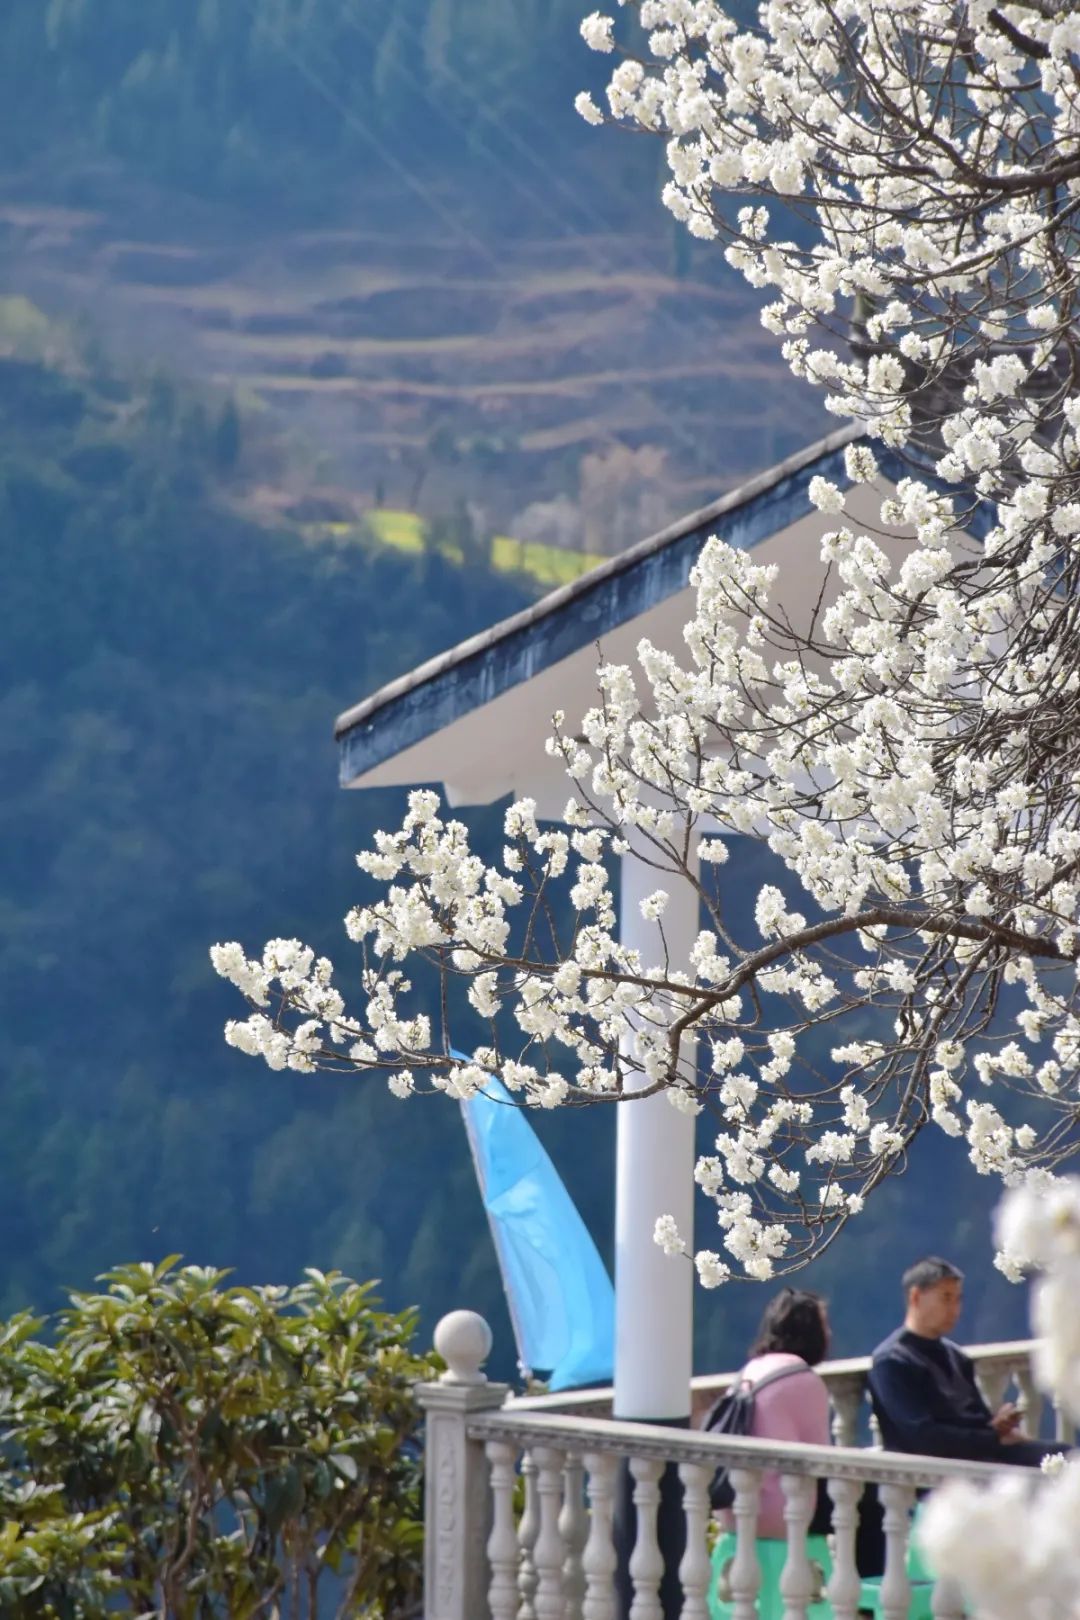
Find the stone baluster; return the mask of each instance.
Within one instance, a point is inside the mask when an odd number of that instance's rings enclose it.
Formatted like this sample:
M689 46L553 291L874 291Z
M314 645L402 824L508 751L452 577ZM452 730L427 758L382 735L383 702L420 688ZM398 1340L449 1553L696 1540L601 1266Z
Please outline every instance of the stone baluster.
M708 1597L711 1567L707 1544L707 1528L710 1512L708 1490L714 1470L700 1464L682 1463L679 1467L679 1475L683 1488L683 1501L686 1530L686 1547L679 1566L679 1575L683 1593L681 1620L708 1620Z
M536 1620L535 1600L537 1587L537 1578L534 1557L535 1545L539 1530L539 1499L537 1487L537 1466L532 1454L527 1452L523 1458L521 1470L524 1484L524 1508L518 1528L519 1558L518 1583L519 1603L516 1620Z
M854 1448L858 1445L859 1417L865 1395L865 1378L863 1374L854 1374L830 1379L827 1384L832 1407L832 1433L834 1445Z
M533 1551L537 1581L534 1607L536 1620L563 1620L563 1572L564 1550L558 1522L562 1503L563 1453L553 1447L540 1446L533 1449L537 1472L536 1480L539 1503L539 1527Z
M665 1465L660 1459L634 1457L630 1459L630 1472L634 1481L633 1500L636 1516L636 1537L628 1568L633 1585L633 1595L628 1620L664 1620L659 1595L659 1586L664 1570L664 1562L657 1535L657 1515L660 1499L660 1478Z
M615 1589L614 1580L617 1562L613 1533L615 1479L619 1466L619 1458L611 1453L587 1453L584 1460L588 1476L589 1513L588 1537L582 1559L586 1583L583 1611L584 1620L615 1620Z
M1030 1437L1038 1437L1041 1430L1044 1405L1043 1398L1036 1385L1030 1364L1017 1369L1014 1375L1019 1397L1018 1404L1023 1415L1021 1427L1023 1432Z
M1068 1413L1056 1396L1053 1401L1054 1419L1054 1438L1059 1442L1071 1445L1075 1443L1075 1430Z
M584 1475L581 1458L569 1453L565 1457L563 1472L563 1501L558 1520L558 1526L564 1552L563 1573L564 1620L582 1620L582 1608L585 1591L585 1575L582 1563L582 1555L588 1531L588 1525L584 1499Z
M780 1478L784 1501L784 1516L787 1534L787 1553L780 1580L780 1592L784 1603L783 1620L806 1620L807 1609L814 1596L815 1580L807 1548L807 1531L814 1512L816 1496L816 1483L812 1476L783 1473Z
M479 1412L501 1407L509 1387L488 1382L481 1368L491 1348L491 1331L484 1319L473 1312L456 1311L441 1319L434 1333L435 1346L448 1365L438 1381L416 1385L416 1398L425 1414L425 1477L424 1620L484 1620L488 1613L487 1547L491 1515L488 1460L482 1443L468 1440L466 1430L469 1420Z
M852 1479L834 1479L829 1481L828 1489L833 1506L833 1571L828 1584L827 1594L835 1620L856 1620L861 1592L861 1580L856 1566L855 1553L859 1501L864 1488L863 1481Z
M1003 1368L989 1364L981 1366L976 1365L976 1382L991 1412L996 1412L1003 1402L1012 1374L1008 1367Z
M911 1487L899 1484L885 1484L880 1486L880 1496L884 1510L884 1529L886 1546L885 1569L881 1585L881 1609L885 1620L907 1620L910 1602L911 1588L907 1572L907 1556L911 1513L916 1494Z
M736 1550L730 1574L730 1584L733 1600L732 1620L757 1620L757 1594L762 1580L757 1551L757 1521L761 1482L761 1475L754 1470L731 1468L729 1474L735 1494L734 1513L736 1528Z
M935 1620L963 1620L966 1612L965 1605L961 1591L955 1583L947 1579L940 1579L935 1582L931 1598L931 1612Z
M506 1441L494 1440L488 1442L485 1448L490 1467L493 1509L492 1527L487 1546L490 1569L489 1603L491 1620L516 1620L518 1605L518 1540L514 1520L514 1494L516 1482L517 1445Z

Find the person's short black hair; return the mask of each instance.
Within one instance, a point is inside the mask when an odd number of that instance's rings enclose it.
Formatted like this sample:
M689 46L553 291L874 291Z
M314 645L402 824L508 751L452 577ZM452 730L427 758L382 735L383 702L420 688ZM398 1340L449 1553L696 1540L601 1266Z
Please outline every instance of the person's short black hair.
M939 1256L925 1256L909 1266L902 1276L902 1287L906 1298L911 1288L930 1289L945 1281L963 1281L963 1272L950 1262Z
M756 1356L772 1352L784 1352L797 1355L813 1367L824 1358L828 1346L821 1296L811 1292L786 1288L770 1301L763 1314L750 1354Z

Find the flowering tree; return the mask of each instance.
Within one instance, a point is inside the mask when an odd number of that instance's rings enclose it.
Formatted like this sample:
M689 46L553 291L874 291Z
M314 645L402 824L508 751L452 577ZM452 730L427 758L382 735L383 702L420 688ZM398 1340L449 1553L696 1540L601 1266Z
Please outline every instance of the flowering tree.
M254 961L236 944L214 947L214 965L248 997L252 1015L227 1027L228 1041L278 1067L388 1070L393 1091L469 1094L492 1070L526 1103L544 1106L665 1093L675 1107L717 1113L716 1149L697 1163L696 1180L716 1201L724 1250L696 1256L705 1283L800 1263L830 1240L928 1124L964 1141L978 1171L1044 1179L1076 1147L1080 861L1080 617L1080 354L1075 337L1080 189L1080 9L1070 0L992 6L981 0L770 0L749 29L712 0L639 0L643 59L620 49L607 93L611 119L664 136L671 175L663 199L697 236L723 238L729 263L772 298L761 313L796 376L825 389L828 408L865 426L846 452L847 489L815 478L810 499L837 520L821 545L821 596L799 617L783 599L783 580L714 536L691 575L697 603L680 654L641 642L636 668L601 664L596 701L583 717L554 715L550 743L570 779L564 828L540 827L529 800L508 809L502 862L487 867L432 793L412 794L404 824L357 858L382 895L347 915L347 933L363 950L363 1006L348 1013L328 963L294 941L275 941ZM630 850L656 868L653 952L619 943L609 857ZM720 874L730 832L765 839L787 876L758 894L754 920L731 915ZM673 959L664 932L664 906L677 885L691 885L709 916L688 959ZM451 1058L449 1015L456 980L491 1032L470 1063ZM406 976L419 957L435 964L442 987L437 1018ZM581 30L594 50L616 51L616 22L594 14ZM909 465L885 487L871 441ZM586 95L577 104L590 122L606 118Z

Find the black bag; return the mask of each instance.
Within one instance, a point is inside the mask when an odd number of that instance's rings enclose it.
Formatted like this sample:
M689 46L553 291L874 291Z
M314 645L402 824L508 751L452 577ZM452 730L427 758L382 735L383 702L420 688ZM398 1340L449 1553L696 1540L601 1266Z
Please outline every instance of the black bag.
M704 1431L721 1434L749 1436L752 1426L756 1395L764 1387L788 1376L807 1371L806 1363L800 1361L799 1365L779 1368L754 1383L741 1377L709 1410L703 1426ZM727 1465L721 1465L714 1475L709 1492L711 1506L714 1511L730 1508L734 1502L735 1494Z

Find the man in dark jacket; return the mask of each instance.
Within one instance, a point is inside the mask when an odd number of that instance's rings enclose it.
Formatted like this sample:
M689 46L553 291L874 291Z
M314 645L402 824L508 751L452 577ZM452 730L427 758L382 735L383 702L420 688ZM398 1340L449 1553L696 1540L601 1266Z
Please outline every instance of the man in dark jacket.
M1009 1402L992 1414L978 1389L971 1360L947 1336L958 1322L962 1301L963 1275L955 1266L937 1257L928 1257L915 1263L903 1276L906 1311L904 1323L876 1348L868 1382L885 1449L938 1457L1039 1466L1046 1455L1067 1448L1028 1439L1018 1432L1022 1414Z

